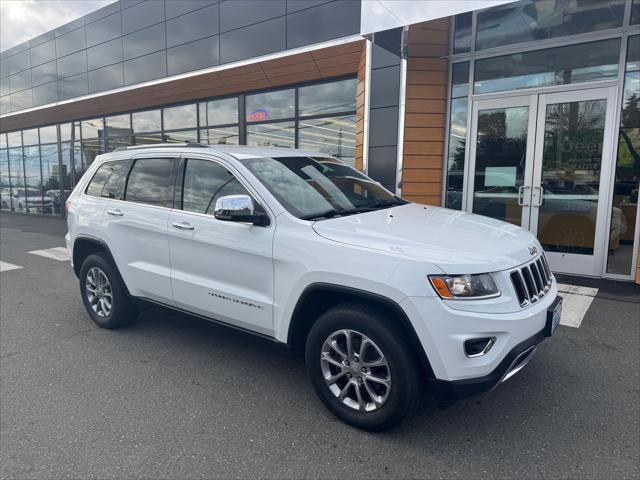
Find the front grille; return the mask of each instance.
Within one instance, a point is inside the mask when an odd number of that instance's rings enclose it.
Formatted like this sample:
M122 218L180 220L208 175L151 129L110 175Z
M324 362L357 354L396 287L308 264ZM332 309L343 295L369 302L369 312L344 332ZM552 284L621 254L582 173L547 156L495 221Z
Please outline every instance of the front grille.
M521 307L525 307L536 302L546 295L552 283L552 276L548 264L544 255L540 255L536 260L510 273L511 280Z

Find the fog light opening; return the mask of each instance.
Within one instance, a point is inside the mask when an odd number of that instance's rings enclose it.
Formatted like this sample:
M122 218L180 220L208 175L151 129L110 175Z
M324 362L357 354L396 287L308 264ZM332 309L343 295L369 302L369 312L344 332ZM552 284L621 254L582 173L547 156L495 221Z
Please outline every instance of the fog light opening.
M489 352L489 351L495 343L497 337L485 337L481 338L477 338L464 341L464 348L465 354L468 358L472 358L482 356Z

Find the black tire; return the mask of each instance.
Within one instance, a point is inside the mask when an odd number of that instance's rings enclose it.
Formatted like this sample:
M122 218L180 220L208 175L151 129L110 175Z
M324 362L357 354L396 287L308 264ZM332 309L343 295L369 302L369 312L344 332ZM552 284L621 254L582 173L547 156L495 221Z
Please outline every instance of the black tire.
M414 350L398 319L376 306L358 302L346 302L330 309L320 316L311 329L307 338L305 353L306 367L318 396L329 410L345 422L358 428L370 431L382 431L394 427L406 417L414 412L422 394L423 378ZM344 404L330 389L323 374L321 358L323 345L332 334L343 329L353 330L369 337L382 352L387 362L391 381L391 386L385 402L374 411L363 411Z
M129 298L126 290L118 273L107 256L101 253L96 253L87 257L82 264L79 275L80 292L84 305L92 319L100 328L113 329L122 327L131 323L138 316L138 310ZM106 277L110 285L110 289L112 297L111 307L107 315L101 315L92 307L87 289L88 275L89 271L96 266Z

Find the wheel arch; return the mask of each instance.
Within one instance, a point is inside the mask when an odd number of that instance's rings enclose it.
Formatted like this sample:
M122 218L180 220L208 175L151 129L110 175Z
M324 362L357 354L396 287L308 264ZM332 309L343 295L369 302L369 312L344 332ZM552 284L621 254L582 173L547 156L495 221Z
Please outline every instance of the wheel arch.
M73 268L77 277L79 277L82 264L88 256L97 253L104 253L113 266L116 273L128 296L131 296L117 265L109 247L103 240L95 237L84 235L79 235L74 240L72 249L73 263Z
M401 325L411 344L417 356L426 378L435 378L434 374L426 353L410 320L400 305L393 300L375 293L351 287L325 283L314 283L306 287L300 296L293 311L289 325L287 339L287 344L294 356L299 356L304 353L306 338L312 326L322 313L339 304L348 301L358 301L378 306L400 321Z

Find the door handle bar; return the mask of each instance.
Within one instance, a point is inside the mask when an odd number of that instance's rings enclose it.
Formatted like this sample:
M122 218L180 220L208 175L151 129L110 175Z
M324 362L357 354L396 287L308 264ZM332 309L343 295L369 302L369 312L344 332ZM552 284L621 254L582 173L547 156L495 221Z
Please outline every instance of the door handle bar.
M124 214L121 210L117 209L108 209L107 212L107 214L114 216L123 216Z
M527 206L528 204L529 203L525 203L524 197L524 193L526 189L527 189L531 187L527 186L524 185L519 187L518 192L517 200L518 206Z
M173 224L172 222L172 227L183 230L194 230L194 226L192 224L185 222L180 223L178 222L174 222Z
M539 191L538 200L537 205L536 203L535 207L541 207L543 203L543 190L542 186L534 186L533 189Z

